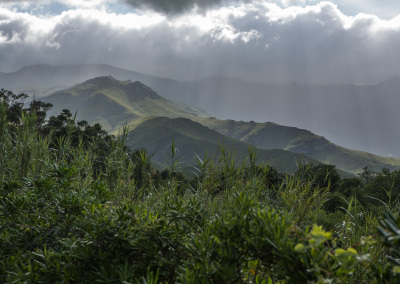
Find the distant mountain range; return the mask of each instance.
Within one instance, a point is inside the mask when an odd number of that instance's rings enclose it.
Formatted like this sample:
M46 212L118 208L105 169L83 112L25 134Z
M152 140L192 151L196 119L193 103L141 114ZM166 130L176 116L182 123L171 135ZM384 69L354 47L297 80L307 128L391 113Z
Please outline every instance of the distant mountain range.
M59 66L37 65L26 67L11 73L0 73L0 87L19 92L23 91L39 97L61 90L95 77L110 75L120 80L140 81L162 95L166 98L200 108L220 118L260 122L271 121L281 124L307 129L325 137L330 141L348 148L357 149L380 155L391 155L400 157L400 117L398 109L400 102L400 78L394 78L375 85L365 85L361 86L345 84L326 85L306 84L293 82L289 84L256 83L235 79L219 77L203 78L193 82L183 82L157 77L102 64L78 65Z
M316 135L306 130L269 123L243 122L231 120L219 120L194 107L167 99L140 82L121 81L109 76L104 76L91 79L62 91L58 91L41 99L54 104L53 112L57 113L65 108L78 112L78 119L84 119L90 123L99 122L107 130L117 134L127 122L130 130L128 137L127 144L136 149L145 147L153 155L153 160L160 163L168 163L169 158L168 154L173 139L179 151L180 159L186 166L195 164L195 154L204 157L206 150L210 156L218 155L220 145L224 145L236 153L237 163L245 159L248 152L248 144L255 145L258 149L258 162L267 162L281 171L290 172L296 168L296 162L307 161L316 164L322 162L336 165L338 169L357 174L365 165L377 171L385 167L393 169L400 166L400 160L392 158L385 158L363 152L350 150L336 145L324 138Z

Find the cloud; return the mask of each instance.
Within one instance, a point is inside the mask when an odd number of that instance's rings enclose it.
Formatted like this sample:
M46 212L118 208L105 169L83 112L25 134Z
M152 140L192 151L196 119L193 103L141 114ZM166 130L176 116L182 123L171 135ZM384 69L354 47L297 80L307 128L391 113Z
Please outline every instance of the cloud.
M384 0L379 1L375 0L354 0L350 1L346 0L334 0L333 2L338 5L342 9L346 9L346 12L351 13L355 15L361 13L375 15L381 18L386 19L391 19L400 15L400 1Z
M86 1L78 0L62 0L64 1L58 0L28 0L30 1L24 0L1 0L0 7L2 6L13 5L18 5L23 7L27 7L35 5L40 5L57 4L65 6L74 7L94 7L110 2L109 0L84 0ZM124 0L120 0L118 1L122 1Z
M280 0L280 2L281 2L283 6L288 7L296 5L296 6L303 5L308 1L306 0Z
M188 12L170 18L162 13L150 12L139 14L118 14L92 8L72 9L55 16L36 16L0 8L0 59L2 71L11 71L26 65L39 63L58 64L81 63L105 63L146 73L183 80L216 75L237 77L257 81L298 81L374 83L400 74L400 17L387 22L370 15L347 16L340 11L337 6L329 2L324 2L311 6L283 8L275 4L262 1L254 1L234 6L225 6L207 10L202 13Z
M176 14L180 14L184 12L187 12L194 9L198 9L202 11L208 8L218 5L224 1L222 0L124 0L129 4L135 7L144 8L149 8L162 13L175 15Z

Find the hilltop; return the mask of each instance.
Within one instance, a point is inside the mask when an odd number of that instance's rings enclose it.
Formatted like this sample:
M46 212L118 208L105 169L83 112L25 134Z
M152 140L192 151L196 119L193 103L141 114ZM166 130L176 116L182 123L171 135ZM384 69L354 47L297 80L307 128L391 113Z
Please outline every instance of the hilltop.
M91 79L66 90L56 92L40 100L53 103L54 107L53 112L58 112L62 109L66 108L78 113L78 117L92 123L97 122L102 124L105 130L111 132L120 130L123 125L128 124L134 124L143 117L156 116L179 117L185 117L189 118L198 117L205 117L207 114L196 108L169 100L159 95L149 87L140 82L124 81L117 80L110 76L104 76Z

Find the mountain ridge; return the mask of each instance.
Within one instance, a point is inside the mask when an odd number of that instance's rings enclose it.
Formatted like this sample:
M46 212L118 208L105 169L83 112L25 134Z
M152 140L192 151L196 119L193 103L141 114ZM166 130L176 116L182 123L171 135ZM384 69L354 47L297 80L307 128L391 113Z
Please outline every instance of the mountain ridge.
M169 154L171 150L171 144L174 142L180 162L184 168L190 168L194 171L197 164L196 159L196 155L202 159L207 153L209 158L217 160L221 157L221 147L226 147L229 152L233 155L236 166L240 166L244 161L248 161L247 157L249 144L226 136L199 123L186 118L149 117L131 129L128 133L126 143L128 146L136 149L145 148L153 155L152 160L161 163L168 164L171 158ZM320 164L320 162L312 158L303 155L280 149L268 150L256 148L257 154L257 164L266 163L284 173L293 173L297 168L297 163L304 161L312 162L314 164Z
M218 114L218 118L261 122L266 121L273 121L281 125L289 125L309 130L325 137L336 144L352 149L356 149L384 156L391 156L400 157L400 148L397 143L400 139L400 118L397 107L400 103L398 92L400 88L400 76L372 85L331 84L289 83L284 84L252 82L236 79L216 77L200 78L192 82L185 82L162 78L120 68L105 64L98 64L86 65L77 65L55 66L39 65L23 69L25 75L17 76L21 70L11 73L0 74L0 86L6 89L33 94L38 98L58 90L62 90L93 77L111 75L121 80L140 81L168 99L201 109L210 114ZM32 77L42 81L40 87L33 86ZM47 68L48 72L39 71Z
M161 117L178 118L185 118L201 124L227 137L246 143L250 143L261 149L268 150L280 149L301 155L305 155L312 159L327 163L335 164L340 169L354 173L360 172L364 166L368 166L375 170L379 170L385 167L390 168L397 168L400 164L399 160L380 157L367 153L350 150L336 145L325 138L317 135L307 130L284 126L270 122L262 123L227 120L221 120L213 118L191 106L173 102L161 96L149 87L142 83L129 81L121 81L109 76L105 76L90 79L64 91L56 92L50 96L43 98L48 102L67 108L73 111L78 111L78 119L86 119L89 123L100 122L105 129L116 134L127 124L133 130L142 125L149 123L147 118ZM185 136L185 140L191 140L193 144L198 143L193 138ZM140 145L150 145L149 138L147 142ZM201 130L197 125L192 124L197 129ZM169 135L164 139L173 139ZM211 142L204 140L206 144ZM149 133L154 130L148 129Z
M201 123L223 134L241 141L249 143L263 149L273 149L278 148L309 156L324 163L333 164L345 171L358 172L362 167L366 165L375 170L380 170L384 167L394 169L400 167L400 159L383 157L362 151L352 150L336 145L322 136L317 135L308 130L302 129L295 127L282 126L278 124L269 122L263 123L235 121L231 120L219 120L212 118L201 119Z
M122 80L140 81L148 85L153 85L156 83L159 85L166 84L172 80L121 68L106 64L79 64L59 65L37 64L35 65L25 66L15 71L7 73L0 71L0 86L5 89L9 89L17 92L34 93L39 97L45 96L51 94L55 91L66 89L82 82L92 78L111 75Z

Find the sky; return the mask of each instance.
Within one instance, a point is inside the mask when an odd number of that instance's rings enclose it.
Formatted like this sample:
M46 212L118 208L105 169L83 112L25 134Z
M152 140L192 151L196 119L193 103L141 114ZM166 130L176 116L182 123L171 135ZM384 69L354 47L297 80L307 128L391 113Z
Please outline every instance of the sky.
M157 76L180 80L194 80L205 77L218 76L238 78L251 81L268 82L300 82L374 84L400 75L400 1L390 0L338 0L334 1L294 0L249 1L245 0L77 0L56 1L42 0L32 1L0 0L0 72L11 72L31 64L53 64L102 63Z

